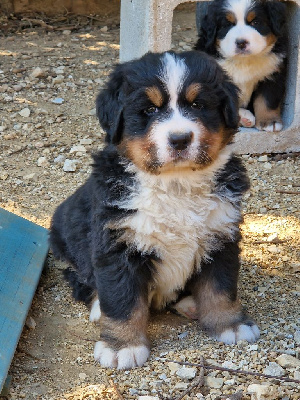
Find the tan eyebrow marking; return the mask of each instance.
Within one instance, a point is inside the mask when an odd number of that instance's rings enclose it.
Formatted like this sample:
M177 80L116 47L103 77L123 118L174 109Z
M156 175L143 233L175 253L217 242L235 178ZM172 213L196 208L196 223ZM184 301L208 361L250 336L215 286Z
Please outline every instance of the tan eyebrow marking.
M247 13L246 21L249 23L250 23L256 18L256 14L255 11L251 10L253 11L249 11L248 15Z
M199 93L201 89L201 85L198 83L194 83L190 85L189 85L186 91L186 99L191 103L193 102Z
M236 23L236 18L234 14L230 12L229 12L227 13L226 14L226 18L229 22L234 23Z
M152 87L148 87L145 91L147 96L149 99L155 106L160 107L163 105L163 96L161 92L158 87L153 86Z

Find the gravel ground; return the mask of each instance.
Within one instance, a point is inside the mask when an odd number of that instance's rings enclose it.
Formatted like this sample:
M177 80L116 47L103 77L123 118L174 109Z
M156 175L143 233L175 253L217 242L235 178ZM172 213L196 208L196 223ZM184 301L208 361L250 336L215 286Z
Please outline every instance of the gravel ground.
M194 322L167 312L153 315L149 327L149 335L152 342L151 356L145 366L128 371L105 370L93 361L93 346L97 338L97 328L88 322L88 312L84 306L74 303L60 272L65 266L49 256L11 367L12 383L9 399L81 400L87 399L179 399L188 391L184 399L300 399L299 383L281 381L281 377L300 380L300 325L299 310L300 280L299 243L300 233L299 208L300 198L299 159L297 154L277 155L243 156L251 179L252 190L245 196L240 291L242 300L261 327L261 337L255 345L244 342L229 346L219 343L207 337ZM1 181L0 206L46 227L56 206L86 179L90 171L90 152L102 146L103 133L96 120L94 108L95 97L118 58L119 44L118 20L113 18L95 27L87 26L74 30L55 30L47 32L43 27L19 30L0 38L0 97ZM173 42L176 50L190 49L196 37L193 11L184 9L175 14ZM169 360L198 363L203 359L206 363L228 368L274 375L275 379L217 370L206 369L203 385L192 387L203 371L197 366L185 367Z

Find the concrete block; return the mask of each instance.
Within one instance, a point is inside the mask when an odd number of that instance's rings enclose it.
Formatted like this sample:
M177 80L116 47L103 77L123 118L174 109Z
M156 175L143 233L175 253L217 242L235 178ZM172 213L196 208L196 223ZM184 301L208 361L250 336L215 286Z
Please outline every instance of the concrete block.
M283 109L283 117L284 129L278 133L269 133L252 129L241 129L236 136L235 148L237 153L244 154L255 154L300 151L300 55L299 51L300 31L300 0L287 1L288 17L288 72L285 99ZM180 4L196 0L121 0L121 21L120 44L120 61L123 62L140 57L148 51L161 52L171 49L172 23L174 9ZM195 41L197 35L195 31Z

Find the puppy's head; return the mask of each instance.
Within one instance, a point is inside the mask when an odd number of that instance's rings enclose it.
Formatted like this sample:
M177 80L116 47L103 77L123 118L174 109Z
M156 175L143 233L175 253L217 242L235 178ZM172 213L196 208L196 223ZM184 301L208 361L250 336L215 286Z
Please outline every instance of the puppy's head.
M117 146L120 154L130 160L140 169L156 174L172 170L185 169L195 170L204 168L214 162L218 157L219 153L231 140L238 127L238 96L237 89L213 59L201 52L188 52L180 54L167 52L160 54L148 53L139 60L118 65L112 74L106 87L97 97L97 111L100 123L107 133L106 140Z
M207 36L207 40L204 46L214 48L216 53L221 54L224 58L228 58L238 56L244 56L270 52L279 37L282 33L285 22L285 5L277 0L215 0L207 15L203 21L202 30L203 37ZM213 51L208 52L213 53Z

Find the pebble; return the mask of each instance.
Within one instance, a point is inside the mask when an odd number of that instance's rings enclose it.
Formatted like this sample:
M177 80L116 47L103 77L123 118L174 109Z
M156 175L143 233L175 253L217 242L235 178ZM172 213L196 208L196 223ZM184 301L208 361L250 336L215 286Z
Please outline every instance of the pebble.
M188 380L192 379L196 376L197 370L196 368L182 367L176 373L176 375L180 377L182 379L188 379Z
M27 108L25 108L20 111L19 110L19 115L23 117L27 117L26 118L30 116L30 112L31 113L29 108L25 107Z
M30 75L30 77L35 78L39 78L46 77L47 75L47 71L39 67L35 67L37 68L34 68Z
M47 161L46 157L42 156L43 157L39 157L39 160L38 158L37 163L38 167L46 167L48 165L48 161Z
M60 84L64 82L64 76L62 75L58 75L57 77L53 78L52 82L55 86L56 85Z
M180 367L179 368L179 364L171 362L167 362L169 363L167 364L169 369L170 369L170 374L173 375L178 371Z
M36 323L34 319L30 316L28 316L25 323L26 327L32 330L34 330L36 327Z
M70 154L78 152L86 153L86 148L82 145L77 145L73 146L70 150Z
M260 162L267 162L268 160L268 156L267 155L263 155L259 157L258 160Z
M211 376L207 376L205 379L206 385L210 387L211 388L218 389L222 387L224 382L222 378L219 378Z
M275 362L269 362L269 365L264 369L263 373L269 375L275 376L279 376L279 377L284 375L285 371L284 370L280 365Z
M87 378L87 374L85 373L79 373L79 378L82 382L83 381Z
M77 168L77 162L79 161L75 160L66 159L63 166L63 170L66 172L75 172Z
M290 355L286 354L282 354L276 358L276 360L279 365L284 368L295 368L300 367L300 360Z
M190 384L188 383L181 382L177 382L174 387L174 389L185 390L187 389Z
M59 105L64 103L64 99L62 98L54 98L52 101L52 103L57 104Z
M247 391L250 395L251 393L251 400L261 400L267 398L266 396L268 396L271 390L271 388L269 384L252 384L248 386Z

